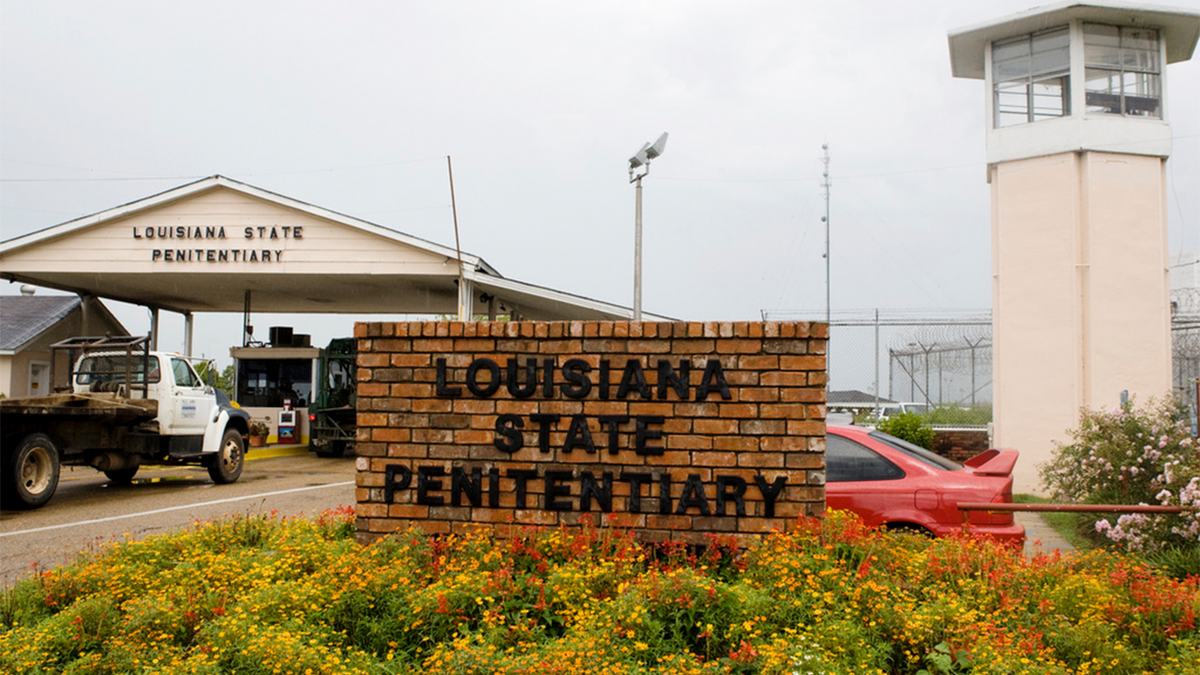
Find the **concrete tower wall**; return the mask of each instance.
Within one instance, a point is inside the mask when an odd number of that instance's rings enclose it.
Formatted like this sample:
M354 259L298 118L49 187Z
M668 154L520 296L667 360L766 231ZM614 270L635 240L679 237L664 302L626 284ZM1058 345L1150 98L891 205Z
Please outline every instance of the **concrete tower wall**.
M991 166L994 283L993 287L996 445L1021 449L1023 457L1016 470L1017 491L1038 491L1037 466L1049 458L1055 442L1068 440L1067 431L1077 425L1079 408L1116 406L1123 390L1142 399L1166 394L1170 386L1170 344L1163 158L1098 152L1071 152L1000 163Z

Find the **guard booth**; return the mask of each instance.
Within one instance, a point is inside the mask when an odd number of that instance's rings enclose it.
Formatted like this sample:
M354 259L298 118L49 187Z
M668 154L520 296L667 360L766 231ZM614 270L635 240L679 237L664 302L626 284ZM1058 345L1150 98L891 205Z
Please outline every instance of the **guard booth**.
M320 350L311 346L311 337L305 334L295 334L290 327L271 327L268 343L250 341L250 346L231 348L230 353L234 360L235 384L235 399L251 416L252 420L266 422L271 429L268 443L303 443L308 439L307 410L312 402L317 360Z

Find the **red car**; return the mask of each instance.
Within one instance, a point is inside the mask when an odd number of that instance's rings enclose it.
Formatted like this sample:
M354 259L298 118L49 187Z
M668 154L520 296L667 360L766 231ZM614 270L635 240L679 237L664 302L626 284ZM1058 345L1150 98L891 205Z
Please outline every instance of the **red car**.
M854 511L870 526L884 526L942 536L962 530L962 513L955 507L960 502L1012 503L1012 472L1019 453L1014 450L987 450L961 465L903 440L866 427L828 425L826 440L826 508ZM1025 528L1009 513L971 511L969 520L971 533L1019 546L1025 541Z

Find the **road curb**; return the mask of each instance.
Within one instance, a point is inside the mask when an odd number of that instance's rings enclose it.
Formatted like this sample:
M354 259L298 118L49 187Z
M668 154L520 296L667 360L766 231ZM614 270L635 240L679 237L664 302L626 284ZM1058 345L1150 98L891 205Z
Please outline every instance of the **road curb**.
M246 457L247 461L277 457L296 456L305 455L309 453L307 446L287 445L279 446L268 446L253 448L247 448L246 453Z

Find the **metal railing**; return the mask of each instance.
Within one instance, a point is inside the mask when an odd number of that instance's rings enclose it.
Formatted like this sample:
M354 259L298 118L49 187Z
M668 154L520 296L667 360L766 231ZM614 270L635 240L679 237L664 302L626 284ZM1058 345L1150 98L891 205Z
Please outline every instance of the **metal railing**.
M1099 504L1031 504L962 502L957 504L957 508L962 512L964 533L970 531L969 515L971 511L1004 512L1063 512L1086 513L1134 513L1173 514L1188 513L1200 511L1197 507L1166 506L1156 505L1121 505Z
M102 337L74 337L50 344L51 356L49 374L52 390L59 391L55 387L55 366L59 359L58 354L66 352L68 379L61 391L71 391L78 375L76 368L83 356L105 355L113 357L110 363L92 363L92 369L87 374L92 377L115 385L114 391L124 390L126 396L132 398L134 390L140 390L143 399L148 398L148 388L150 365L150 341L148 336L106 336Z

